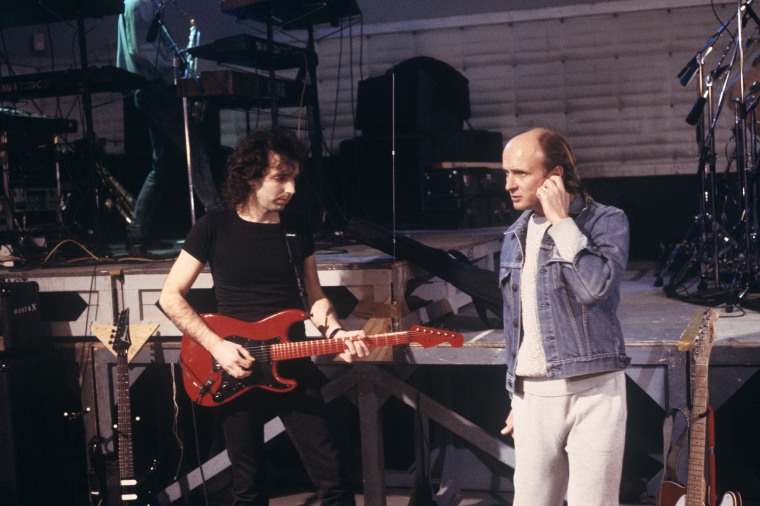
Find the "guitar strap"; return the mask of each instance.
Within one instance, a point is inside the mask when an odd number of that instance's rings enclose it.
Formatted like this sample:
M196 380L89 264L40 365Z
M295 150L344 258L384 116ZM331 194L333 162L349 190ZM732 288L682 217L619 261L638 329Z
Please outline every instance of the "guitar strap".
M303 273L304 260L297 234L297 233L289 231L288 227L283 225L286 245L290 262L293 267L300 298L306 313L310 315L310 312L304 286Z
M664 482L668 476L672 482L681 483L678 476L678 465L686 436L689 430L689 416L687 408L680 408L670 410L663 423L663 450L664 464L662 480ZM671 447L672 432L675 419L678 413L681 413L685 418L687 426L678 438L675 444Z

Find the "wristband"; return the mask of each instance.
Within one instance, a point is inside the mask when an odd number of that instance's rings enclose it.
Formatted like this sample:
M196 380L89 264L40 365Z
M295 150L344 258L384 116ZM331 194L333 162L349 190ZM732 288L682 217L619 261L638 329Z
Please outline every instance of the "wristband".
M337 327L329 334L328 338L332 339L333 338L334 338L339 331L341 331L346 330L341 327Z

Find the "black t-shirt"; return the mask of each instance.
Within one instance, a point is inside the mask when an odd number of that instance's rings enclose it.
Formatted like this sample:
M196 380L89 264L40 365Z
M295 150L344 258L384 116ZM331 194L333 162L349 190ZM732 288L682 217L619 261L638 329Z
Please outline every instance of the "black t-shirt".
M245 321L255 321L285 309L305 309L298 286L295 267L290 259L299 264L315 251L313 237L307 221L291 216L282 216L281 224L267 224L247 222L239 217L234 211L224 210L208 213L198 221L187 236L183 249L202 263L208 263L212 274L219 313Z

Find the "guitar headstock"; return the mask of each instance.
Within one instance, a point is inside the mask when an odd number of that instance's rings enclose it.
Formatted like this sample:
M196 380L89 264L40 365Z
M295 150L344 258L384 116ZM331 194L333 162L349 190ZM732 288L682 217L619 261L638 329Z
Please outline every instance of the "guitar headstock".
M464 337L461 333L435 328L419 326L413 326L408 330L410 341L420 344L424 348L436 346L440 344L447 343L454 347L461 347L464 341Z
M129 307L120 312L112 338L113 349L118 353L116 354L126 356L132 344L129 332Z
M695 337L692 349L692 357L695 365L708 365L714 339L715 328L715 322L718 318L718 313L713 309L708 309L704 314L698 331Z
M695 310L687 326L682 333L677 343L677 347L679 351L689 351L695 343L701 332L703 332L708 320L711 319L715 320L718 316L714 309L705 310L701 308Z

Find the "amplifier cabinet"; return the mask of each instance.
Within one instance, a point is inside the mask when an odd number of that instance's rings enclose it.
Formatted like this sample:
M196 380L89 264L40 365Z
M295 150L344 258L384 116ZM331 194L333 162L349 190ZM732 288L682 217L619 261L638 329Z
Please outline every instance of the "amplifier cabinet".
M0 287L0 353L7 352L28 351L41 343L40 329L39 287L37 282L1 282Z
M505 188L506 177L504 170L484 167L464 167L453 169L435 169L425 172L423 179L424 198L423 203L423 223L426 228L445 229L476 228L509 225L514 219L514 213Z
M69 359L57 353L48 351L20 354L0 354L0 503L4 506L37 506L41 505L74 506L85 504L85 451L82 419L65 417L65 413L81 412L81 402L76 386L78 370Z
M443 186L463 183L460 178L453 182L445 181L449 176L431 176L435 181L425 181L425 174L449 170L433 168L454 165L478 165L474 171L457 174L471 174L477 178L476 189L471 191L503 192L504 185L499 179L503 174L502 170L489 170L481 167L500 166L502 133L477 130L454 132L439 132L432 134L408 134L395 137L358 137L342 141L340 145L340 177L333 178L338 181L334 194L342 196L341 207L351 215L382 225L392 224L395 197L396 224L403 228L414 228L423 225L422 207L426 194L426 185Z
M504 170L477 167L472 168L452 169L441 169L431 170L424 173L423 182L424 193L426 198L445 197L498 196L506 196L505 185L506 179Z
M466 197L446 196L425 198L423 205L423 213L424 227L430 229L459 229L493 227L502 226L506 229L514 220L517 215L513 210L507 196L470 196Z

